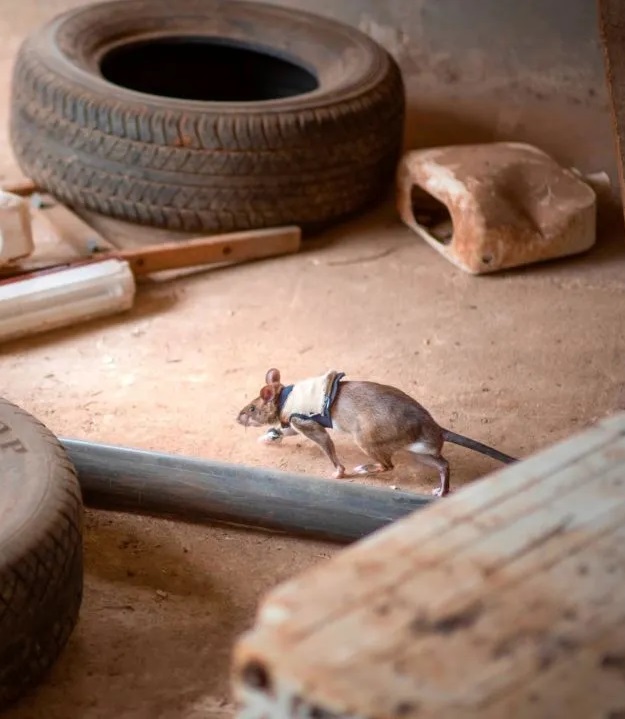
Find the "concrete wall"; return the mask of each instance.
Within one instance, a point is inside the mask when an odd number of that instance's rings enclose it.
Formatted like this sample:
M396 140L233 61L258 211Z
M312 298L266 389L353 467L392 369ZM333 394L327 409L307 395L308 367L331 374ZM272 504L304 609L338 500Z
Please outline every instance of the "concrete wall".
M270 0L279 4L335 17L366 31L394 54L403 69L408 92L409 112L407 146L499 139L512 139L533 142L554 155L560 162L574 164L584 171L607 170L617 188L616 164L595 1L582 0Z

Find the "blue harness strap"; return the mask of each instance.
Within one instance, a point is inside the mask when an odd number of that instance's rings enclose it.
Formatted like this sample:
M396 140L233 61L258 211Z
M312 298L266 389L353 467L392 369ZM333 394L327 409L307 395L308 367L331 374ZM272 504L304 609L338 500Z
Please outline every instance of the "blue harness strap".
M288 397L291 393L293 389L293 384L286 386L281 390L278 400L278 413L281 414L283 408L286 401ZM281 427L285 428L289 426L289 422L281 421Z
M333 380L330 390L325 397L322 412L315 415L305 415L295 413L291 416L300 418L313 420L322 426L331 429L333 425L330 413L332 406L338 392L340 382L346 374L340 371ZM278 410L280 414L288 397L293 389L293 385L283 387L278 400ZM288 427L290 422L281 421L281 427Z

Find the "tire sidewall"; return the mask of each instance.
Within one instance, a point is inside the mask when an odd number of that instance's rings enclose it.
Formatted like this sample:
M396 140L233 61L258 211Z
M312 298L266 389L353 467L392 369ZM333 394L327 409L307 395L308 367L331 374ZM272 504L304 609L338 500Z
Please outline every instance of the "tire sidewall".
M77 622L83 594L82 499L75 471L59 442L47 428L22 409L0 398L0 551L0 709L4 709L32 689L42 680L62 652Z
M78 90L82 89L97 97L99 102L156 111L184 112L190 115L255 115L300 113L306 110L345 103L374 87L389 72L389 65L396 64L387 51L359 30L330 19L304 12L260 3L214 0L206 0L200 5L209 23L212 14L220 12L233 17L235 28L227 27L224 38L245 47L269 51L299 64L318 76L319 86L316 90L297 96L254 102L223 103L187 100L145 94L113 84L102 76L98 68L99 60L108 50L139 41L173 36L202 35L205 30L185 31L184 13L199 12L197 0L179 0L176 6L178 13L167 25L167 31L150 29L150 25L158 20L164 11L171 13L169 0L154 0L150 4L140 0L113 0L86 6L60 15L26 40L21 50L31 53L60 78ZM283 27L285 33L295 25L300 32L288 41L289 51L275 53L276 48L259 42L253 23L238 23L238 17L253 12L257 20ZM127 32L122 39L112 37L105 21L118 11L127 19L130 25L146 26L143 30ZM308 63L302 56L302 49L329 43L328 37L332 38L337 57ZM331 81L322 79L324 74L335 79ZM338 71L334 71L334 64L340 65Z
M5 555L10 552L14 538L32 522L39 526L38 518L47 512L46 508L52 489L54 468L50 461L48 448L44 448L41 435L36 424L31 424L29 415L16 406L0 398L0 475L2 479L0 486L0 550Z

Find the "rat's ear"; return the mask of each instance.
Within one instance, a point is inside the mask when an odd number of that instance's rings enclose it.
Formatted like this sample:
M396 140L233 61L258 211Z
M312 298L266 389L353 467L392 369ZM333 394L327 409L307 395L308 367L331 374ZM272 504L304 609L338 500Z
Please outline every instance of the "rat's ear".
M272 368L267 371L265 380L267 384L280 383L280 373L278 369Z
M274 388L270 385L266 385L261 389L260 394L261 399L265 402L268 402L274 398L275 394Z

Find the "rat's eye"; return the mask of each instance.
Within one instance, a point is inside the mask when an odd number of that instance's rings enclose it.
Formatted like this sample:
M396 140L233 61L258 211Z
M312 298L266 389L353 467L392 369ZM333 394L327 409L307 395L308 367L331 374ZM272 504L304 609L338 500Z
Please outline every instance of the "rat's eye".
M254 412L255 411L255 407L254 406L250 406L249 410L250 412Z

